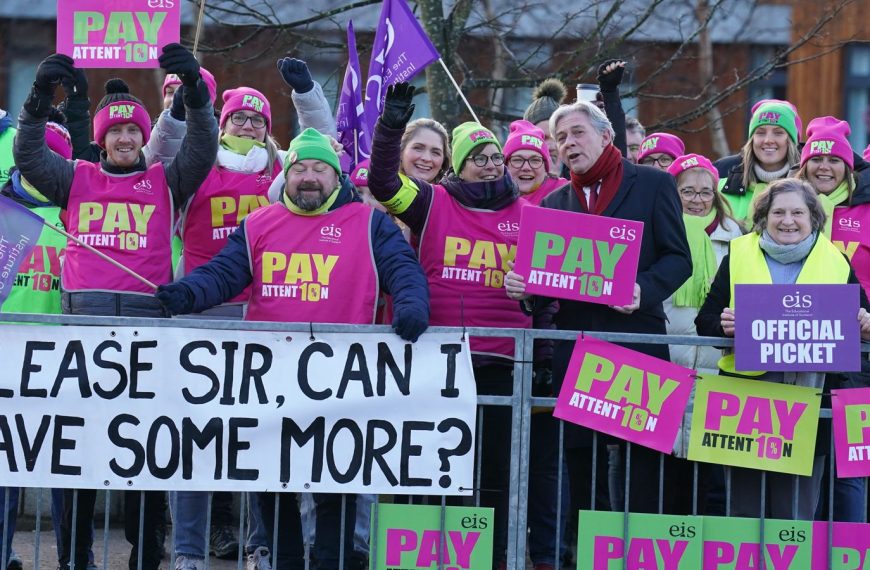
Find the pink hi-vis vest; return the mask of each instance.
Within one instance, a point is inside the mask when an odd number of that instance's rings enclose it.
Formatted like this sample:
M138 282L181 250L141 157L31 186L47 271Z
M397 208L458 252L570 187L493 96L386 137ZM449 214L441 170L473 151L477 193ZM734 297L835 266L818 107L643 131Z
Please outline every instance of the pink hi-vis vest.
M276 161L271 172L260 172L250 173L236 172L220 167L213 168L190 202L183 215L182 232L181 236L184 244L184 271L187 275L194 269L207 262L223 248L229 235L234 232L242 220L251 212L269 204L268 192L271 182L281 171L281 163ZM246 302L250 294L250 286L239 295L228 302L232 303Z
M530 194L521 195L521 199L532 205L537 206L551 193L556 190L569 183L567 179L547 177L541 185L535 191Z
M831 236L832 243L841 251L846 254L855 273L864 290L870 295L870 203L843 208L838 207L834 209Z
M353 202L321 215L307 216L294 214L281 202L257 210L248 216L245 223L249 259L253 278L251 296L247 306L245 320L262 321L360 324L374 324L379 293L379 281L372 250L371 235L372 210L364 204Z
M515 258L521 209L527 205L520 199L507 207L496 211L466 208L451 197L443 186L435 185L427 221L420 239L420 261L430 287L430 325L461 326L474 326L508 328L531 328L531 318L523 314L517 301L507 298L504 287L504 276L509 271L507 263ZM512 357L514 353L514 340L510 339L472 337L471 344L472 353Z
M172 277L171 254L171 236L174 223L174 206L162 163L154 164L145 171L124 176L110 175L102 171L99 165L77 160L67 207L62 217L68 232L159 286L168 283ZM65 291L103 291L154 294L151 288L72 241L68 241L61 276L62 285Z

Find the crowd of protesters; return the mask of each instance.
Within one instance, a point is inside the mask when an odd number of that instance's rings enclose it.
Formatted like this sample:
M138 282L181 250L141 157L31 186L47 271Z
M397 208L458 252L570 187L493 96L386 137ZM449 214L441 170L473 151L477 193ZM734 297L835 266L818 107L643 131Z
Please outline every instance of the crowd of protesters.
M650 133L623 112L619 90L625 62L609 60L599 67L597 101L566 103L566 88L557 80L546 80L536 91L522 119L513 122L504 141L482 123L464 122L451 131L429 117L412 120L415 88L403 82L389 87L373 136L371 157L343 173L332 110L303 61L287 58L277 62L303 129L284 152L271 135L273 116L283 106L247 84L222 90L188 50L173 43L162 54L164 108L155 120L122 80L110 80L92 118L87 76L68 56L52 55L42 62L14 129L12 114L0 113L0 170L10 172L1 192L72 235L103 234L92 245L160 286L157 291L49 230L39 240L53 253L47 269L59 287L15 287L2 311L166 318L175 317L391 325L401 338L414 343L429 325L523 328L714 336L734 336L734 285L752 283L857 283L870 288L870 247L862 242L848 257L830 241L834 211L870 209L869 150L851 148L848 123L829 116L812 119L804 132L797 108L786 100L755 102L745 144L739 154L714 161L689 149L675 133ZM660 484L664 513L690 513L692 472L683 433L669 457L636 445L632 448L628 489L619 473L626 453L624 444L567 423L560 450L559 423L547 409L532 414L528 497L529 556L536 570L552 569L571 542L566 514L588 507L658 513ZM199 570L210 553L232 557L241 549L249 570L305 568L304 540L313 531L312 561L316 569L366 568L367 512L374 497L319 494L310 499L261 493L249 496L247 537L232 536L229 494L197 492L172 492L168 500L176 538L172 555L176 570ZM644 222L632 303L616 306L529 296L513 264L521 212L526 207L541 207ZM833 505L819 499L829 441L820 436L811 477L768 475L769 517L811 519L832 508L836 521L864 521L865 479L836 479ZM504 567L508 528L508 475L512 447L509 409L500 407L486 412L482 420L481 505L495 508L494 568ZM827 389L868 385L868 371L848 374L744 372L735 369L733 356L712 347L626 344L628 348L700 371ZM272 252L300 251L341 255L330 274L331 296L315 304L265 293L275 271L263 271ZM52 493L59 568L92 568L94 489ZM127 492L124 529L131 544L130 568L157 569L163 557L167 500L164 492ZM698 493L702 513L759 517L760 471L731 468L730 505L726 505L724 469L705 464ZM471 338L478 394L511 395L515 354L511 339ZM574 346L573 341L536 343L533 396L557 395ZM22 560L11 550L19 490L0 490L7 549L0 554L8 570L22 570ZM135 235L121 243L117 224L102 224L101 214L119 209L134 209ZM324 219L341 226L345 236L338 244L314 239ZM862 288L858 315L862 338L870 340L870 306ZM494 256L472 256L455 245L489 243ZM447 268L488 268L486 281ZM269 553L277 532L282 546L276 558ZM53 107L58 87L65 92L61 109ZM561 493L557 482L564 471L569 489ZM314 526L307 524L307 509L315 513Z

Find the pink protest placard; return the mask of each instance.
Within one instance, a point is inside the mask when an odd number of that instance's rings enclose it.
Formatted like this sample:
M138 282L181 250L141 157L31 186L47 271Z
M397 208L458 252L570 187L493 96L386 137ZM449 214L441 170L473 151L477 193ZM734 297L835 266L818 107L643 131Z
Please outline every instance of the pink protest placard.
M543 208L524 208L522 212L514 271L525 277L527 293L594 303L621 306L632 304L643 231L643 222Z
M180 0L58 0L57 15L56 51L73 57L78 67L103 68L158 68L158 58L164 45L180 42Z
M837 477L864 477L870 475L870 388L832 390L831 404L832 408L834 437Z
M554 411L553 416L666 453L671 453L692 388L694 371L689 369L588 336L581 336L576 343Z
M845 523L837 522L833 523L832 544L829 550L828 545L828 523L818 521L813 523L812 538L812 570L846 569L860 569L867 568L870 563L870 525L863 523Z

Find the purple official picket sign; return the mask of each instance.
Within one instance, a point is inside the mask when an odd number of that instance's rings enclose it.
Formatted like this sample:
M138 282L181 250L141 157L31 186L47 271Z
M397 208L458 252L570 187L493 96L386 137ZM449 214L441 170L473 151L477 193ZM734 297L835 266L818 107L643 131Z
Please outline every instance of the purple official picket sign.
M859 309L859 284L831 285L739 285L734 286L735 306L735 368L744 371L860 371L860 332L857 317Z
M832 390L831 402L832 408L835 452L837 477L865 477L870 475L870 388Z
M526 293L593 303L622 306L632 304L643 231L643 222L535 207L527 207L522 210L519 237L514 271L525 277Z
M672 451L692 388L694 371L620 346L587 336L581 336L576 342L554 411L555 417L666 453Z
M180 42L180 7L182 0L58 0L57 11L56 52L68 55L74 59L78 68L156 68L164 45Z

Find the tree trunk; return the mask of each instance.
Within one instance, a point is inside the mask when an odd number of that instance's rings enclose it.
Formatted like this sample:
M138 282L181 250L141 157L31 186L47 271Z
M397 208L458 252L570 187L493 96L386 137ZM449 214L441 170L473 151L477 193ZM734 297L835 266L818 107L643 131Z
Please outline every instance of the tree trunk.
M459 124L459 116L462 111L459 99L451 82L440 63L434 62L426 68L427 93L429 100L431 118L442 123L450 131L455 126ZM447 66L455 76L455 66L451 66L452 58L456 46L451 38L452 32L444 15L442 0L418 0L424 29ZM460 22L454 22L452 28L461 30L465 24L465 18Z
M714 82L714 72L713 45L707 22L709 15L709 7L708 0L697 0L696 9L696 17L700 26L702 26L698 39L700 81L702 86L706 86L709 98L714 98L719 94ZM707 113L712 146L718 159L729 155L730 151L722 121L722 115L717 106L713 106Z

